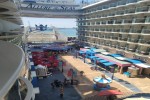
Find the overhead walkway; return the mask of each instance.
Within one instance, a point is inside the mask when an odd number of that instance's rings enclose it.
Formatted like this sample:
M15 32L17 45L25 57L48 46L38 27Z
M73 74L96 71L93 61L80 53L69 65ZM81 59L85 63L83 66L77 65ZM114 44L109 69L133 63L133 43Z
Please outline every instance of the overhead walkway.
M75 18L80 15L81 15L81 5L79 4L75 4L74 2L70 3L60 3L44 2L37 2L39 1L30 2L28 2L33 0L22 0L20 3L20 7L19 5L20 11L22 16L27 17L36 17L51 18Z

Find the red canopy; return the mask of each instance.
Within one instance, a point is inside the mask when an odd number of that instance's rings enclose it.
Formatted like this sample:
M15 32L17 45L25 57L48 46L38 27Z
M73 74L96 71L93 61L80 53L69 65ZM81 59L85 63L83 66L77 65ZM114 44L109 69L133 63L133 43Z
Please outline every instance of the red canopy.
M97 95L102 96L117 95L122 95L123 93L116 90L104 90L102 91Z

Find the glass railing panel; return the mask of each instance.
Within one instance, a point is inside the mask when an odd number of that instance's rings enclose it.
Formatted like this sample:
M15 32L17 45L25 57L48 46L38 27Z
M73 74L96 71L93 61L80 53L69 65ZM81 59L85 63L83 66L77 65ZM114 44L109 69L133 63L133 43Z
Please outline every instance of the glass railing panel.
M127 41L128 38L126 37L120 37L119 40L126 41Z
M128 41L131 42L138 42L138 39L128 38Z
M116 3L112 3L111 2L110 7L116 7L117 4Z
M107 16L115 16L115 13L111 13Z
M142 32L144 34L150 34L150 30L148 29L143 29Z
M139 0L127 0L127 4L130 3L134 3L138 1Z
M116 19L115 24L122 24L122 20L117 20Z
M149 7L147 6L143 7L140 7L136 8L136 12L147 12L149 9Z
M150 17L147 17L145 22L148 23L150 22Z
M124 13L124 11L120 11L116 12L116 15L123 15Z
M125 18L124 23L132 23L132 19L126 19Z
M95 31L99 31L99 29L95 29Z
M120 32L120 29L114 29L113 32Z
M108 21L108 24L113 24L115 22L113 21Z
M135 19L135 23L145 23L145 19L144 18L142 19Z
M100 25L100 22L96 22L96 25Z
M112 31L112 29L108 29L105 31L110 32Z
M125 14L134 13L135 13L135 9L126 9L125 12Z
M130 30L128 29L122 29L121 32L129 33Z
M101 31L105 31L105 29L101 29Z
M126 5L126 0L123 0L118 2L118 6L122 5Z
M141 30L132 29L130 32L131 33L141 33Z
M102 21L101 24L106 24L106 21Z
M103 9L108 9L109 7L109 5L105 5L104 4Z

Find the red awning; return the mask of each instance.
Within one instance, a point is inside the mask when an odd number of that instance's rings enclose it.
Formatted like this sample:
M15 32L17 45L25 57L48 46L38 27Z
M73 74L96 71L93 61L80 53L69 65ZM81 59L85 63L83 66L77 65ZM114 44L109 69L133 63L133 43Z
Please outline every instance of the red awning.
M102 91L97 95L102 96L117 95L122 95L123 93L116 90L105 90L103 91Z

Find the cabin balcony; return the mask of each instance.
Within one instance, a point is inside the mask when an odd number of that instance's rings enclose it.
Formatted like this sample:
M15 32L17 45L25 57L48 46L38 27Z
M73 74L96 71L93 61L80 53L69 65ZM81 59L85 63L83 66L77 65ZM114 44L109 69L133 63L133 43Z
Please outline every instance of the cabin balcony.
M116 19L115 24L122 24L122 20L117 20Z
M140 7L136 8L136 12L148 12L149 11L149 7L147 6L143 6L145 7Z
M142 30L140 28L139 30L135 29L131 29L130 32L131 33L141 33Z
M124 24L131 24L132 23L132 19L124 19L123 23L124 21Z
M150 29L143 29L141 33L144 34L150 34Z
M138 39L136 38L128 38L128 41L131 42L138 43Z
M129 39L126 37L119 37L119 40L123 41L127 41Z
M126 9L125 12L125 14L135 13L135 9Z
M142 18L138 18L136 19L135 19L134 23L145 23L145 20L147 19Z

